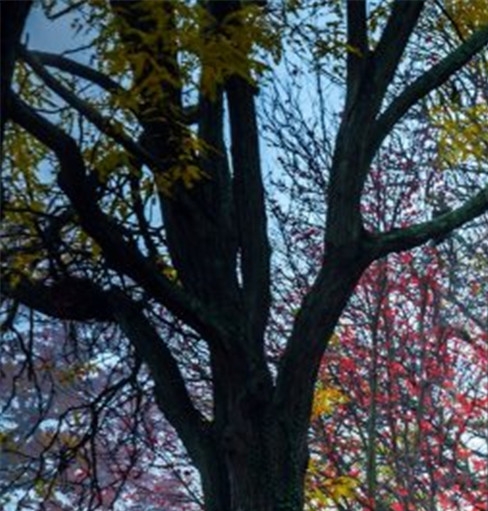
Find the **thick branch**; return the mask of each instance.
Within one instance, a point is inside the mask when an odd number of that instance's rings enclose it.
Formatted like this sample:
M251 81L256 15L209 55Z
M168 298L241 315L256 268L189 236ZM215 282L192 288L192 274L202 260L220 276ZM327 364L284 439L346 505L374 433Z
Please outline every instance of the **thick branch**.
M182 120L182 84L177 53L175 9L172 2L162 2L160 6L165 15L157 22L151 14L151 7L143 2L111 0L110 4L116 17L120 20L119 33L127 58L127 62L132 66L133 78L139 102L138 107L144 120L142 124L152 137L154 131L164 132L168 138L179 133L179 124ZM149 44L138 34L142 33L158 35L158 41ZM136 63L141 54L145 55L142 65ZM165 70L172 79L167 79L161 70ZM159 83L159 87L155 88L154 83Z
M293 331L283 356L278 375L275 399L276 413L284 413L285 418L293 417L297 428L306 426L311 404L311 398L307 401L302 396L313 396L313 386L322 355L327 345L327 340L333 332L339 318L361 274L371 261L391 253L413 248L433 239L441 237L488 211L488 186L458 209L440 216L434 220L403 229L394 230L384 233L364 236L362 243L342 246L340 250L332 250L327 257L316 281L303 303L294 325Z
M190 135L182 125L182 103L180 74L175 42L176 34L176 23L174 5L169 2L163 5L164 29L150 16L147 7L138 2L123 2L112 0L113 13L122 20L120 32L130 62L143 52L149 55L142 67L134 64L134 80L140 91L138 97L144 131L141 143L153 156L163 163L162 170L193 165L199 168L205 177L198 184L185 186L180 181L173 186L170 197L161 195L162 214L167 236L167 243L172 262L184 287L201 300L214 306L223 317L235 316L237 309L238 289L235 271L236 249L235 235L232 231L233 216L231 210L230 176L224 139L223 106L222 94L216 94L215 98L200 98L198 134L206 149L201 151L190 151L184 146ZM136 33L158 34L159 45L146 45ZM148 75L156 82L160 81L161 96L154 93L154 87L146 86ZM165 69L172 79L166 80L160 69Z
M233 179L232 188L238 245L240 250L240 268L242 277L243 297L245 310L244 315L247 330L246 335L254 343L261 344L269 312L270 298L270 255L264 199L264 189L262 181L258 131L254 98L255 89L241 77L233 76L226 81L225 88L229 109ZM218 23L225 22L226 18L242 8L242 3L237 1L220 2L212 0L207 3L207 9ZM239 29L245 31L247 26L240 24Z
M69 73L74 76L77 76L93 83L110 93L120 93L125 92L124 88L120 86L117 82L106 75L90 67L63 56L47 52L29 50L27 54L34 58L45 66L54 67L62 71Z
M355 252L337 251L327 257L321 270L309 293L304 300L294 324L293 330L280 364L276 386L275 399L276 413L284 415L285 420L290 420L293 427L298 429L292 433L306 436L311 409L315 381L323 353L351 294L362 273L373 259L371 253L366 245L357 244Z
M455 229L458 228L488 211L488 186L462 206L448 213L438 216L434 220L415 225L402 229L394 229L388 232L375 235L373 239L373 248L375 259L386 255L392 252L398 252L410 249L423 244L430 240L445 236Z
M354 103L363 74L363 70L368 56L368 38L366 18L366 4L365 0L349 0L347 3L347 38L348 42L347 55L347 92L348 94L346 104L351 105Z
M264 198L264 190L261 173L257 123L252 86L239 78L235 77L230 79L226 89L228 99L231 131L233 171L234 171L233 189L236 211L238 235L241 252L241 262L244 298L250 325L252 325L252 335L255 340L262 339L269 311L270 299L270 254Z
M441 85L460 69L481 50L488 44L488 26L479 30L475 33L464 43L428 71L421 76L405 89L389 106L376 122L374 126L374 133L372 146L370 150L373 154L391 130L396 123L406 114L409 109L421 99Z
M92 282L84 279L74 278L66 278L49 286L23 278L17 283L11 285L6 277L2 283L2 294L20 302L26 306L49 316L61 319L68 319L78 321L96 320L101 321L111 321L111 315L107 300L107 294Z
M129 92L116 82L106 75L90 67L63 56L47 52L37 51L30 50L29 54L45 66L54 67L60 70L81 78L97 85L111 94L126 94ZM182 113L184 122L188 124L196 123L198 116L198 106L189 106L184 108ZM137 112L133 111L134 115L138 116Z
M368 38L366 12L366 0L349 0L347 3L347 21L348 43L351 47L351 54L360 54L365 55L368 51Z
M373 65L374 73L372 79L374 83L375 99L374 111L376 112L380 107L387 89L391 82L396 71L411 34L415 27L425 3L424 0L412 0L408 1L400 0L395 0L389 19L373 56Z
M202 450L206 443L203 438L206 430L205 420L194 406L177 363L169 349L160 337L155 329L144 315L140 307L120 291L111 291L109 300L113 316L135 349L140 358L147 364L155 385L154 389L156 400L161 410L177 431L195 462L201 462Z
M423 1L404 2L396 0L386 27L376 49L372 54L367 52L367 34L365 24L365 7L362 2L348 2L348 42L351 46L358 45L367 53L359 55L351 48L348 55L347 99L345 111L337 137L330 175L328 195L328 209L326 231L326 242L328 246L338 247L342 245L357 243L363 234L363 228L360 210L361 195L374 153L370 151L370 133L364 129L373 123L384 99L387 88L393 78L410 35L415 26L423 6Z

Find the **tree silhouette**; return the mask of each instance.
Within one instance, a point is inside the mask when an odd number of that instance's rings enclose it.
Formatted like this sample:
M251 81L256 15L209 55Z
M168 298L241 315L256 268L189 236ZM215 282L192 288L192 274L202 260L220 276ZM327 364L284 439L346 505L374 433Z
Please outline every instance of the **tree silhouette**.
M487 19L472 18L461 39L452 31L445 31L449 41L436 63L424 58L420 72L416 62L409 80L400 84L395 81L405 61L406 49L444 17L443 11L422 1L394 1L381 9L364 1L304 3L292 2L275 7L262 1L132 2L80 2L80 19L91 28L93 67L64 56L38 52L10 43L4 50L19 59L16 87L8 86L1 116L9 121L4 144L3 293L11 301L53 318L117 326L152 379L155 402L179 436L201 478L205 510L302 510L304 503L304 477L308 462L308 434L315 384L322 357L342 313L360 277L372 262L394 252L406 251L451 232L488 211L488 189L484 187L458 207L431 220L381 231L366 228L360 206L365 183L380 149L402 117L470 64L488 43ZM266 58L273 63L302 26L308 27L301 42L320 54L336 58L343 85L344 100L329 167L321 170L328 180L314 191L323 196L324 209L322 258L296 312L276 365L268 364L266 339L271 303L270 249L256 100L260 87L266 87ZM212 401L203 405L194 393L181 357L166 335L168 322L178 325L180 337L204 346L202 356ZM332 33L332 50L328 49L323 31ZM315 27L306 23L308 11L313 10ZM328 22L328 16L340 17L338 22Z

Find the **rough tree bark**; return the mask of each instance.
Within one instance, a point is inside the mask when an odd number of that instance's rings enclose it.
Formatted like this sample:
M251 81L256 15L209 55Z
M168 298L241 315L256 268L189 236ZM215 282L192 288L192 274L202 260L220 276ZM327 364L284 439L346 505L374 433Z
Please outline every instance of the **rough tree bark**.
M76 212L82 229L100 245L109 267L135 281L154 301L163 305L199 334L209 347L213 382L213 420L209 423L194 406L175 360L144 312L144 306L115 287L106 290L81 279L74 286L57 284L49 287L25 280L15 287L6 285L4 292L31 307L56 317L116 321L147 365L155 382L155 400L180 436L202 478L206 511L302 511L304 503L304 477L308 461L307 436L315 380L322 354L359 277L372 261L390 252L412 248L455 228L488 210L488 190L483 191L464 206L424 224L386 233L366 233L360 213L360 198L368 170L378 148L392 127L413 104L445 81L488 42L488 29L481 30L412 84L380 114L385 94L424 6L424 1L394 1L385 31L374 51L369 48L366 24L366 4L362 1L348 1L348 45L359 49L347 56L347 95L344 117L337 137L330 179L323 265L298 314L274 381L265 359L264 336L270 305L270 256L261 168L254 88L242 78L231 76L213 98L201 97L198 112L198 134L211 148L198 162L207 177L191 189L176 185L170 196L160 195L169 251L181 284L177 286L160 273L154 260L142 254L134 243L128 242L120 227L99 208L79 149L73 139L14 96L8 116L52 150L60 160L59 186ZM165 101L157 106L143 93L139 119L143 133L139 141L128 141L111 132L113 140L127 149L139 165L146 164L156 176L177 161L180 150L182 92L176 79L173 87L162 81ZM138 2L112 1L113 11L131 30L120 33L127 47L135 44L132 33L155 30L149 19L140 15ZM170 44L165 48L144 48L155 61L178 76L177 57ZM206 3L217 24L242 5L236 1ZM25 57L43 74L43 55L25 52ZM77 110L89 116L90 111L65 92L65 99ZM225 122L230 126L230 162L224 135ZM96 116L90 115L93 123L105 129ZM224 100L228 106L228 119L224 119ZM167 3L170 24L172 3ZM144 73L154 72L150 63ZM63 64L51 58L50 65Z

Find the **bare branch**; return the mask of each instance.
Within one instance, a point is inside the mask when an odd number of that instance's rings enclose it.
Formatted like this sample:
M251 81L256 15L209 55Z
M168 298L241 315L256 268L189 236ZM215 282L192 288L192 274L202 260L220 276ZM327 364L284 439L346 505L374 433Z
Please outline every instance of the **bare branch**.
M0 118L0 150L3 140L4 125L8 117L8 111L9 95L11 83L17 51L17 49L28 14L33 4L32 0L20 2L0 2L1 42L1 58L0 81L1 85L0 98L1 113Z
M369 49L368 46L368 37L366 19L366 2L363 0L353 0L347 2L347 39L348 44L347 53L347 93L348 91L347 104L353 104L357 94L364 68L367 61Z

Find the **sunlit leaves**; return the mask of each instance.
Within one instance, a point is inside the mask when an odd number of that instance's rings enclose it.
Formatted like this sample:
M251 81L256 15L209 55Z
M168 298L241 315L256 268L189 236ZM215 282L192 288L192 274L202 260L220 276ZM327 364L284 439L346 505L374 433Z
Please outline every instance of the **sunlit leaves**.
M311 511L320 509L331 504L338 503L343 499L354 497L354 491L358 483L357 478L344 475L339 475L328 473L328 468L327 463L322 464L320 457L315 457L312 455L308 468L307 475L307 509ZM320 383L315 392L311 416L313 421L317 421L321 418L331 418L334 413L340 405L348 404L349 398L341 388L329 382L324 381ZM338 339L335 335L331 341L332 345L337 344Z
M331 509L337 509L336 505L344 504L344 499L353 499L360 481L354 475L337 475L333 474L327 470L327 466L322 464L320 459L312 457L308 465L307 480L307 500L306 511L319 511Z
M216 87L224 82L227 77L236 75L253 82L255 77L260 76L267 68L265 61L261 59L255 51L264 51L272 55L276 63L280 59L281 43L279 33L273 31L261 9L255 5L249 4L242 9L224 19L221 29L215 36L204 36L200 45L194 47L193 51L197 52L202 64L201 86L204 94L214 95Z
M358 484L357 479L352 477L346 476L338 476L337 478L329 479L324 480L324 493L330 496L330 499L336 503L341 501L341 499L346 498L350 498L354 496L354 491Z
M322 415L330 415L338 405L348 403L348 398L341 389L332 385L322 384L315 392L312 414L312 418L315 419Z
M210 97L214 97L216 89L228 76L237 75L252 81L267 68L265 60L269 54L277 61L280 57L280 35L259 7L250 3L226 18L216 31L215 21L200 4L181 2L155 2L144 0L138 3L137 7L154 29L149 31L137 30L125 26L119 17L110 16L104 3L97 0L92 0L91 4L100 11L94 19L109 19L97 37L96 42L107 72L114 76L125 77L128 71L132 72L134 79L131 85L131 96L136 97L142 93L156 101L164 97L164 90L160 85L165 83L174 88L194 87ZM171 55L178 55L178 74L168 60L157 60L147 48L158 48ZM129 48L113 42L120 30L124 30L132 42Z
M485 50L469 62L458 74L429 97L429 114L436 129L438 148L438 164L441 169L458 166L482 168L488 155L488 140L485 129L488 115L486 92L484 85L488 72ZM428 35L425 40L430 54L428 58L433 65L445 56L446 48L454 48L474 34L478 30L488 25L488 3L484 0L476 0L472 2L465 2L458 0L446 0L436 4L439 10Z
M448 108L443 106L436 107L431 112L432 117L439 134L438 144L439 150L439 159L442 166L453 166L468 162L480 164L488 158L488 135L486 129L488 122L488 107L485 102L472 106Z
M3 167L3 175L2 218L3 228L1 242L3 254L4 278L9 278L11 285L16 285L22 276L30 277L46 255L46 251L37 241L39 230L39 221L48 210L48 198L50 178L49 172L40 172L41 164L48 157L46 148L30 135L15 126L11 126L7 131L4 146L5 155Z
M466 37L476 30L487 25L488 25L488 4L486 0L473 0L469 1L459 0L445 0L445 8L456 28L462 37Z
M42 191L46 191L46 184L50 179L50 174L48 169L42 177L40 174L40 164L47 158L48 150L39 141L23 130L14 125L7 132L5 143L5 154L7 155L3 171L11 187L8 191L15 193L17 200L21 195L25 201L33 201L37 192Z
M111 177L116 176L117 172L124 169L127 170L130 166L130 161L127 152L107 139L102 139L91 147L87 147L83 152L88 161L92 172L96 174L97 178L102 184L106 184Z
M178 158L174 165L161 174L156 176L156 183L160 191L169 196L172 192L173 185L177 183L182 184L185 189L190 189L204 179L209 177L199 168L197 157L203 155L208 151L214 150L206 144L190 130L183 128L180 148L181 148Z

